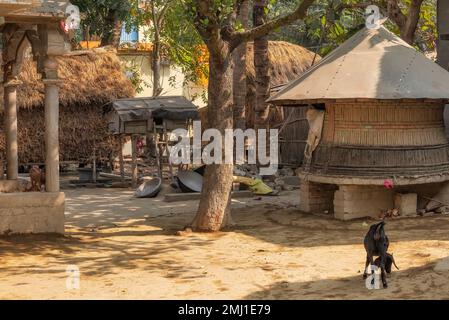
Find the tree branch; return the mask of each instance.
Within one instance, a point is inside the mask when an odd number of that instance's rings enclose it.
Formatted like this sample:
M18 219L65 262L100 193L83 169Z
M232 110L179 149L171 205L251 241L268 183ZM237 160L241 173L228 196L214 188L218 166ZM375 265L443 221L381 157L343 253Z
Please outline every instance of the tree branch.
M289 14L279 18L270 21L260 26L251 29L246 31L238 32L233 31L229 28L222 28L222 35L223 39L229 41L231 46L231 50L235 49L241 43L253 40L256 38L262 37L266 35L275 29L291 23L297 20L302 19L306 16L307 11L314 1L315 0L303 0L302 2L295 11Z
M388 14L390 19L392 19L398 26L401 30L403 29L406 23L407 19L407 18L404 14L399 6L398 0L388 0L387 7Z
M211 12L211 5L210 1L204 0L195 0L195 5L197 9L197 14L195 18L195 26L197 30L200 34L212 55L219 56L223 52L221 49L225 44L221 37L220 32L219 19L215 14ZM207 19L209 23L205 24L200 20L204 20ZM221 57L223 61L226 57Z
M167 1L160 11L159 16L157 19L157 23L160 29L162 26L163 22L166 12L174 2L172 1L174 0L165 0Z
M419 22L420 17L421 7L423 0L412 0L409 9L408 16L406 20L406 22L401 33L401 37L411 45L414 41L416 30L417 27Z

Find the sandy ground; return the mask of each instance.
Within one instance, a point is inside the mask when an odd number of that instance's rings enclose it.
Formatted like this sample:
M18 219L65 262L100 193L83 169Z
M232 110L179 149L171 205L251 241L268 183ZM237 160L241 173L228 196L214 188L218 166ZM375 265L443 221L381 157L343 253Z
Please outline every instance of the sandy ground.
M215 234L195 234L177 237L175 232L192 220L197 205L196 201L168 205L161 200L133 199L131 191L104 189L80 189L67 191L67 236L16 236L0 239L0 299L251 299L431 299L449 299L449 215L388 221L386 229L392 243L391 248L401 269L389 277L389 288L384 290L368 290L362 277L365 255L362 242L370 220L344 222L300 213L297 208L298 201L297 192L286 193L279 197L269 197L262 200L250 199L233 201L233 210L236 227L229 231ZM76 265L80 271L80 290L66 289L66 267Z

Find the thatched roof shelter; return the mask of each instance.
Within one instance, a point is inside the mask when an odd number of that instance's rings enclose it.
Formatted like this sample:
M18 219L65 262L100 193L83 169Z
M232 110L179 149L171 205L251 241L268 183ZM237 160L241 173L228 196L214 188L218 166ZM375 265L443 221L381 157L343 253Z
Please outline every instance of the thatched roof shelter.
M270 86L272 89L286 84L297 78L312 66L313 63L321 60L320 56L301 46L283 41L269 41L268 52L269 56L270 76ZM247 127L253 127L252 120L252 113L255 96L255 80L254 51L253 42L249 42L247 52L247 104L246 113L247 123ZM281 122L285 117L281 108L273 109L273 111L270 116L270 122Z
M60 78L64 80L60 88L60 107L75 105L93 105L104 104L116 99L135 96L134 90L131 83L122 72L121 63L114 51L110 51L103 49L98 49L90 51L84 51L74 52L69 55L57 58L59 65L58 71ZM23 83L18 89L18 99L17 103L19 108L25 108L42 107L44 102L44 85L40 79L40 75L36 72L35 63L30 59L25 62L19 78ZM3 101L0 101L0 113L3 109ZM0 95L3 95L3 87L0 86Z
M61 83L60 94L60 155L61 161L85 161L92 156L94 144L97 150L97 154L107 157L115 146L109 139L107 128L107 120L103 113L103 106L114 100L122 98L133 97L135 93L132 85L122 71L121 64L115 52L102 49L91 51L85 51L75 52L69 55L57 58L59 62L59 77L65 80ZM20 164L33 163L44 163L44 86L40 80L40 75L36 72L35 63L30 59L23 63L25 64L18 78L24 83L18 87L18 118L19 160ZM4 134L0 129L0 153L4 151ZM0 102L0 121L3 121L3 102ZM0 88L0 95L2 95L3 88Z
M271 87L273 87L287 83L297 78L310 68L313 62L317 62L321 60L320 56L301 46L283 41L269 41L268 51L270 67ZM255 77L254 54L254 46L252 42L248 43L247 56L247 73L248 83L250 86L254 86Z

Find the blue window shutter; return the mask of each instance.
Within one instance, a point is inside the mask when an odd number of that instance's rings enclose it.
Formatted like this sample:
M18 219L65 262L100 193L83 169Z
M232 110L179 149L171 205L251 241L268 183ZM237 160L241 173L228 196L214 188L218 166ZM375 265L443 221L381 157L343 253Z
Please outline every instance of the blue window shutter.
M128 32L126 31L126 27L127 26L123 25L121 35L120 41L121 43L130 42L138 42L139 38L138 30L134 27L132 28L130 32Z

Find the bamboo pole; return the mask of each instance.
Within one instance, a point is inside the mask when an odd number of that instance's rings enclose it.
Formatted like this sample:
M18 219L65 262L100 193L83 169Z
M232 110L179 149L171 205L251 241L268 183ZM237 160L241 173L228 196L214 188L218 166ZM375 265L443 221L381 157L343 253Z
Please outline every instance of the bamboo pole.
M4 167L3 158L0 158L0 180L4 180Z
M119 140L120 149L119 156L120 173L121 179L121 181L124 185L125 179L125 172L124 165L123 148L123 137L124 136L120 135Z
M137 135L132 135L132 187L135 188L137 187L138 174L137 161Z
M92 174L92 179L93 183L96 183L97 181L96 177L97 175L96 158L96 146L94 141L93 152L93 162L92 169L93 167Z

